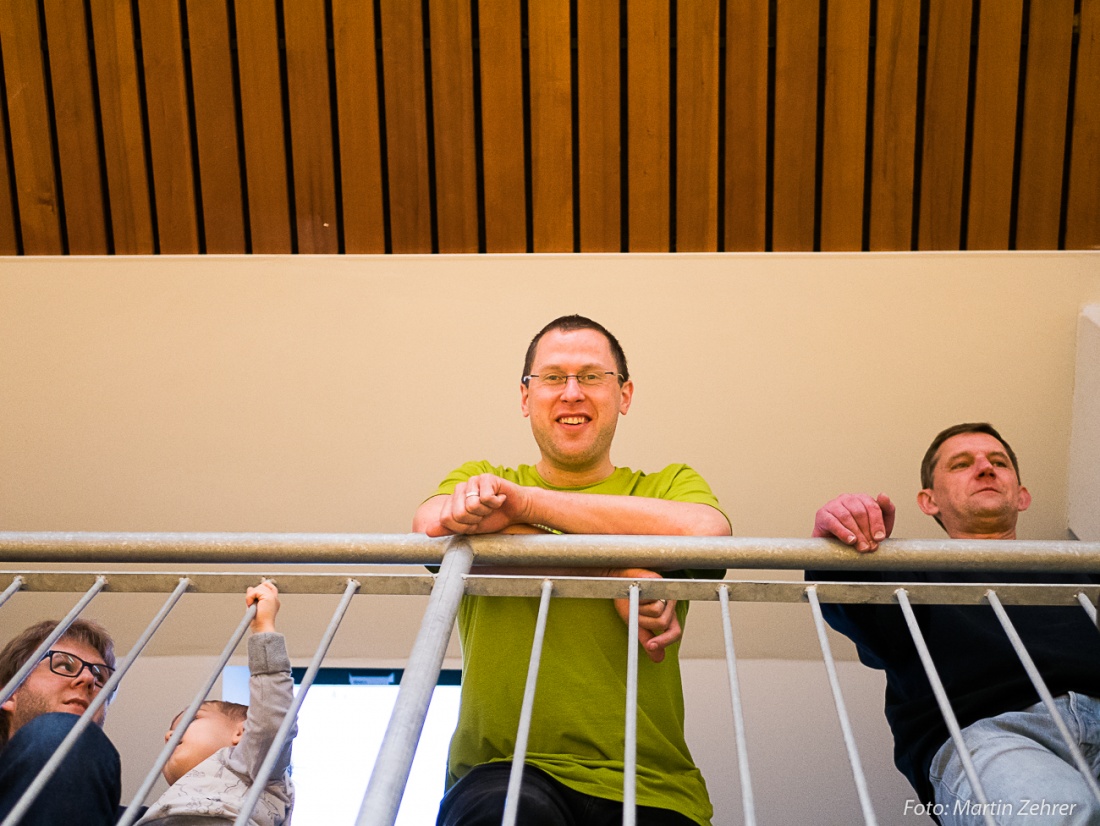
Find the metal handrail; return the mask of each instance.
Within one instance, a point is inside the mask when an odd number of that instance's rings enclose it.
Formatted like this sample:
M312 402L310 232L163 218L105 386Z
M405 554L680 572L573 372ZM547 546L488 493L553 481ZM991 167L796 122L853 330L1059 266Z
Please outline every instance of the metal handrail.
M1100 572L1100 542L1011 540L885 540L873 554L859 554L830 539L590 535L490 535L468 537L476 564L507 564L526 567L599 565L612 567L861 570L941 570L945 571ZM446 537L432 538L419 534L9 532L0 532L0 559L6 562L102 564L131 563L178 564L275 564L280 563L365 564L439 564L449 544Z

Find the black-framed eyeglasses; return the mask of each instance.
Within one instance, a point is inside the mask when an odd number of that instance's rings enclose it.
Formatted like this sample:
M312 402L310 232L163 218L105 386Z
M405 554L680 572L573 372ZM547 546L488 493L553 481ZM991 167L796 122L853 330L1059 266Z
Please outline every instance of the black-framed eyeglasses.
M565 386L570 378L574 378L583 387L599 387L610 383L609 377L615 377L619 382L623 381L623 376L613 371L600 371L592 370L576 374L562 374L558 373L532 374L522 377L523 385L530 386L532 380L537 380L537 385L553 388L560 388Z
M68 652L57 650L51 650L46 652L42 659L49 659L49 669L57 675L70 678L77 678L86 667L98 688L102 688L114 672L115 668L99 663L90 663L75 655Z

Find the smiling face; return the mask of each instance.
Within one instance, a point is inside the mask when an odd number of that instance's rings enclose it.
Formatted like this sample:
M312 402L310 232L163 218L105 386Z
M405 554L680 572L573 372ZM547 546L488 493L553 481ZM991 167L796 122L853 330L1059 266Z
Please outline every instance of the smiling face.
M1 707L10 714L9 735L13 735L21 727L42 714L54 712L64 712L78 715L83 714L100 690L89 670L84 667L76 677L68 677L56 674L50 670L48 659L43 659L34 668L20 687ZM64 637L54 643L51 650L67 652L81 658L89 663L106 664L103 657L94 647L68 637ZM94 722L102 726L106 712L106 703L95 714Z
M171 785L220 749L236 745L243 733L244 723L232 719L209 703L204 703L199 709L163 769L165 780ZM172 726L164 737L166 742L171 738L180 715L173 720Z
M924 513L938 517L951 538L1015 538L1015 528L1018 514L1030 505L1031 495L1020 483L1007 451L1000 441L986 433L971 432L955 435L943 442L937 454L932 476L932 486L918 493L918 503Z
M530 418L532 432L542 455L537 469L544 479L552 484L571 486L590 484L607 477L614 469L610 459L610 449L619 416L627 413L633 390L632 382L626 381L621 385L610 375L604 385L584 388L572 377L562 387L550 388L533 379L528 387L521 384L521 408L524 416ZM595 330L587 329L564 331L555 329L546 333L539 342L530 370L534 375L618 372L607 337Z

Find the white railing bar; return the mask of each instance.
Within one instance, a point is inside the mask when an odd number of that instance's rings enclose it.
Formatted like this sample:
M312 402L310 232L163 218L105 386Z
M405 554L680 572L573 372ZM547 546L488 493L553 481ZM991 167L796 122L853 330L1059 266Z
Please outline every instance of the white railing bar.
M1090 600L1086 594L1082 592L1077 594L1077 600L1092 620L1098 627L1100 631L1100 618L1098 618L1097 607Z
M814 538L708 537L595 535L486 535L468 538L477 564L506 564L531 567L600 565L615 567L682 568L755 568L845 570L1036 571L1094 572L1100 568L1100 542L1060 541L886 540L873 555L857 554L834 540ZM236 563L439 564L449 540L417 534L128 533L0 532L0 558L10 562L110 563L115 562L203 564L232 564Z
M873 809L865 776L852 729L849 715L842 694L833 656L828 638L824 619L815 587L811 585L806 591L812 611L814 622L838 716L865 822L870 826L878 824Z
M990 590L988 594L988 600L1018 656L1034 687L1050 713L1055 725L1073 757L1073 761L1095 798L1100 802L1100 788L1078 746L1065 724L1064 719L1055 705L1053 697L1007 613L994 591Z
M629 617L627 637L627 660L624 747L624 781L622 826L635 826L636 816L637 722L639 623L638 616L640 588L636 582L629 586Z
M248 629L257 611L256 603L247 607L242 619L226 644L213 670L190 704L181 715L177 722L172 735L166 743L144 780L117 826L129 826L139 815L139 809L178 744L217 680L221 675L226 664Z
M16 576L11 583L0 596L0 607L12 596L21 589L25 581L22 576Z
M754 799L750 774L742 700L737 669L730 610L729 587L723 584L718 590L721 609L726 656L727 672L730 689L735 737L735 742L741 789L745 826L755 826L756 821Z
M112 675L99 691L77 722L62 741L3 822L3 826L9 826L18 822L37 798L84 731L92 722L99 710L109 699L131 666L187 589L189 582L181 578L176 589L169 597Z
M914 643L945 722L949 730L965 772L980 803L984 821L989 826L996 826L991 813L987 797L974 767L957 721L937 671L905 590L900 588L896 594Z
M358 826L391 826L395 821L429 705L441 668L464 589L463 575L468 572L473 560L473 553L465 537L454 537L449 540L449 549L444 557L402 680L395 703L356 822Z
M253 781L248 794L245 798L234 826L246 826L250 821L251 815L265 789L274 766L278 760L292 728L296 725L296 718L335 635L348 609L360 583L352 579L347 579L344 593L322 637L311 662L301 682L300 687L275 735L266 755Z
M0 705L7 701L23 682L27 676L41 661L54 642L64 636L72 622L76 619L89 602L105 587L107 582L106 578L101 575L96 577L93 584L73 607L35 650L27 660L13 676L0 692Z
M554 584L549 580L544 580L540 600L524 692L505 802L502 826L515 826L518 810L520 792L530 727L533 714L533 707L550 600Z

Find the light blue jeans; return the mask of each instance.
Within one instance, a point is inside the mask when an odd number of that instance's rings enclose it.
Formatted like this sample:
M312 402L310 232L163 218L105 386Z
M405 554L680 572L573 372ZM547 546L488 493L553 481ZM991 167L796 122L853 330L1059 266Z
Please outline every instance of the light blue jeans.
M981 720L961 731L989 803L987 810L998 824L1019 824L1023 826L1100 826L1100 804L1079 771L1046 706L1041 702L1023 710ZM944 826L966 826L985 823L981 803L973 793L953 740L949 738L932 759L929 776L935 793L935 812ZM1073 740L1078 744L1094 777L1100 777L1100 699L1070 692L1054 699Z

